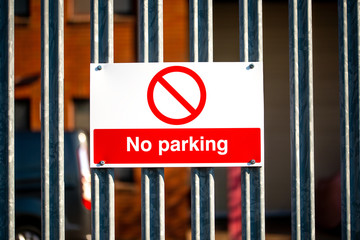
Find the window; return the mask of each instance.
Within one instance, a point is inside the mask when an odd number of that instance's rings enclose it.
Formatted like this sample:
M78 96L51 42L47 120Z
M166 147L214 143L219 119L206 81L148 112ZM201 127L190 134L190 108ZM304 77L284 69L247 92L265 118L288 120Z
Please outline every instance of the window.
M91 2L88 0L69 0L68 9L69 17L69 21L82 22L88 22L90 19L90 12ZM114 17L115 21L123 20L128 18L134 15L135 13L136 1L134 0L114 0L114 12L115 16Z
M22 17L29 17L30 13L29 7L29 0L15 0L15 16Z
M15 102L15 130L18 131L29 131L30 129L30 101L27 99L16 99Z
M131 0L114 0L114 13L117 14L124 14L124 15L128 14L132 14L134 11L134 6L133 6L135 1ZM77 14L89 14L90 12L90 1L88 0L74 0L74 13Z
M15 24L20 25L25 25L28 23L30 15L30 0L15 0L14 4L15 14Z
M88 133L90 129L90 107L89 100L87 99L76 99L74 100L75 114L75 129L82 130Z

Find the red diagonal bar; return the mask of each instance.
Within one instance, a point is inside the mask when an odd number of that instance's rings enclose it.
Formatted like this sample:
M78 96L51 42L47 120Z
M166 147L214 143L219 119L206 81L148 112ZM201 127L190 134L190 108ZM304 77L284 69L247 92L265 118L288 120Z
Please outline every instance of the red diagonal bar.
M195 112L196 111L189 103L189 102L184 99L163 77L157 79L160 84L176 99L180 102L180 104L184 106L190 113L191 114Z

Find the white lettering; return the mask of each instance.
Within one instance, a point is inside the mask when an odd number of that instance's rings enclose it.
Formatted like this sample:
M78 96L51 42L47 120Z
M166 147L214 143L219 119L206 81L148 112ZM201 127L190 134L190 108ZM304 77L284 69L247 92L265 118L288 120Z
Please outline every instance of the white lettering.
M192 151L193 151L194 148L196 150L194 151L199 151L199 147L198 149L197 144L199 140L197 140L193 142L193 138L194 137L190 136L189 141L189 146L190 144L189 150Z
M228 143L227 145L228 141L226 140L220 140L217 142L217 146L218 152L216 152L220 155L224 155L227 154L228 148ZM220 145L223 144L223 146Z
M186 149L186 144L190 141L186 140L182 140L182 151L185 151Z
M170 146L172 152L176 151L180 151L180 141L178 140L174 140L172 141L171 142L171 148Z
M136 137L136 143L133 142L131 138L132 137L127 137L127 151L130 152L130 146L132 146L135 151L139 151L139 137Z
M141 142L141 147L142 151L147 152L151 150L152 146L151 142L149 140L145 140ZM146 149L145 144L147 144L147 148Z
M204 151L204 138L202 135L200 138L200 151Z
M215 151L215 141L213 140L206 140L206 151L210 151L210 142L212 145L212 151Z
M160 140L159 143L159 155L161 156L163 151L165 152L169 150L169 142L166 140ZM162 146L165 144L165 147Z
M129 152L131 151L131 147L134 151L138 152L139 150L139 137L135 137L135 144L131 137L127 137L127 152ZM140 146L142 151L147 152L151 150L152 146L151 142L148 140L142 140Z
M164 140L159 140L159 156L162 156L166 152L170 150L172 152L177 152L181 151L184 152L188 151L190 152L194 151L199 152L197 151L204 152L202 151L210 152L208 151L216 152L220 155L226 155L228 152L228 140L221 139L217 141L212 139L206 141L202 135L199 140L190 135L188 140L170 140L172 141ZM147 151L143 149L143 146L141 146L142 150ZM147 149L148 152L151 149ZM152 145L150 142L148 144Z

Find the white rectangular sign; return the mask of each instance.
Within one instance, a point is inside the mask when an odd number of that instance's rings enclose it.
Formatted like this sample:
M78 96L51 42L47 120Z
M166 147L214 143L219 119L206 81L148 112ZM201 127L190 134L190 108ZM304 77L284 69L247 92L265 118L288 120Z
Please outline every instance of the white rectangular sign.
M264 141L263 72L261 63L140 63L90 64L90 101L91 167L153 167L204 166L208 167L221 166L263 166Z

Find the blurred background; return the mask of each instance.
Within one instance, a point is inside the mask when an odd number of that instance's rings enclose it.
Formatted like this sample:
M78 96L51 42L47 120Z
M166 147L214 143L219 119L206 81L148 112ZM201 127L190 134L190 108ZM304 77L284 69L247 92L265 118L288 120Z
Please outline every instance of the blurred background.
M291 184L290 177L290 131L288 17L288 0L263 0L264 79L265 109L265 184L266 228L268 239L290 239ZM337 182L340 166L340 153L338 43L337 4L336 0L313 0L314 101L315 137L315 167L318 239L340 239L339 231L340 217L340 188ZM17 131L40 131L41 69L41 27L40 22L41 0L15 0L15 125ZM64 96L65 120L64 124L67 131L83 130L88 135L89 127L89 110L90 16L90 0L65 0L65 91ZM116 185L115 215L116 221L116 239L140 239L141 207L140 193L141 177L140 169L120 169L115 171ZM188 168L167 168L165 171L166 239L185 239L189 236L190 226L190 176ZM239 61L239 41L238 0L213 0L214 46L214 62ZM188 0L163 0L164 12L164 62L189 62ZM114 62L137 62L137 0L114 0ZM229 193L228 186L236 184L226 168L215 168L217 239L230 239L228 231L241 231L240 219L228 221L228 215L236 209L228 208L230 200L238 193Z

